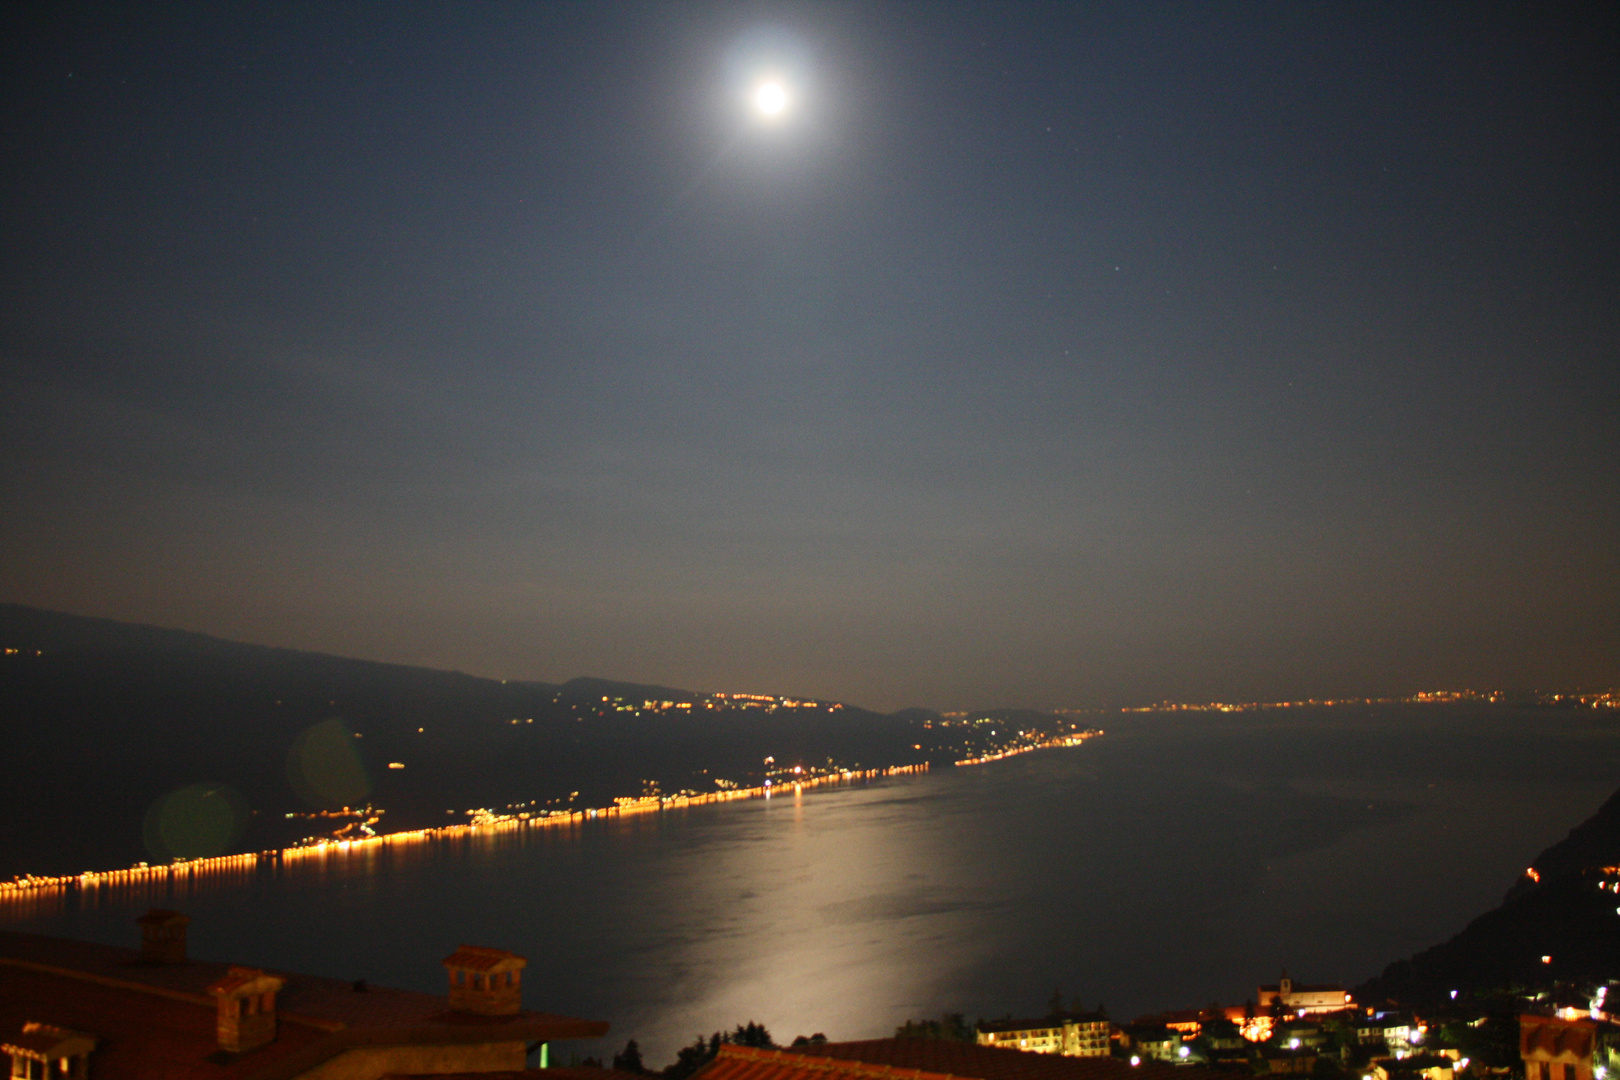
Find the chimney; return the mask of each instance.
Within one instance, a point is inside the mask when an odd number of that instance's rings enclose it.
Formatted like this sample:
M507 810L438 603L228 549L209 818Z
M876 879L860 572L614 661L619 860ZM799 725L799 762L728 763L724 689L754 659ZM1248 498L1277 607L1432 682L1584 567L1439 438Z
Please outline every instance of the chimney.
M89 1055L95 1047L96 1037L81 1032L37 1022L24 1022L21 1035L0 1041L0 1053L10 1055L12 1062L11 1075L15 1077L48 1077L64 1080L87 1080Z
M521 1010L521 972L527 963L526 959L504 950L464 945L443 961L449 975L449 1002L451 1010L486 1015L513 1015Z
M206 989L218 999L217 1034L219 1049L231 1053L245 1053L272 1042L276 1035L275 995L284 985L284 980L260 970L232 965L225 976Z
M142 935L141 955L144 962L160 964L177 964L186 962L186 933L189 917L177 911L154 908L137 919Z

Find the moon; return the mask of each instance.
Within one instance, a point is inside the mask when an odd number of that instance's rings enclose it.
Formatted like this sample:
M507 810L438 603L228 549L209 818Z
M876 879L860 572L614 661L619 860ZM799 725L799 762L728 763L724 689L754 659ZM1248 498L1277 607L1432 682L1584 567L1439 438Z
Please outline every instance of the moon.
M774 118L781 115L788 107L788 94L786 88L778 81L766 81L757 85L752 94L752 103L756 112L765 118Z

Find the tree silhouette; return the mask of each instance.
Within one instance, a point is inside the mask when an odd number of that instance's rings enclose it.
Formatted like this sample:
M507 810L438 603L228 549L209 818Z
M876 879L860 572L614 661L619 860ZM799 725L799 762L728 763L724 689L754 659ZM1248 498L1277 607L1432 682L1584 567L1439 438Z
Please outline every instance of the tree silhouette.
M623 1051L615 1055L612 1061L612 1068L617 1071L621 1071L638 1074L645 1074L649 1071L645 1068L640 1050L636 1041L632 1038L627 1043Z
M777 1047L765 1026L751 1020L745 1025L739 1024L732 1034L726 1037L726 1041L741 1046L770 1049Z

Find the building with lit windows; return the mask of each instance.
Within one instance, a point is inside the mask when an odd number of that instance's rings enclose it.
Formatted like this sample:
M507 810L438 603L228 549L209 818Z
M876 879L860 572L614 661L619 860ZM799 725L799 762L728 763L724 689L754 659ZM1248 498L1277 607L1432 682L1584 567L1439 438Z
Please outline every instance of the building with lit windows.
M1258 986L1256 1001L1261 1012L1268 1012L1276 1005L1300 1016L1319 1015L1343 1011L1352 1006L1352 999L1341 984L1301 984L1293 982L1284 971L1278 984Z
M1110 1053L1111 1025L1107 1017L1097 1013L1058 1013L1039 1020L1016 1020L981 1022L975 1028L976 1041L978 1045L1073 1057L1107 1057Z

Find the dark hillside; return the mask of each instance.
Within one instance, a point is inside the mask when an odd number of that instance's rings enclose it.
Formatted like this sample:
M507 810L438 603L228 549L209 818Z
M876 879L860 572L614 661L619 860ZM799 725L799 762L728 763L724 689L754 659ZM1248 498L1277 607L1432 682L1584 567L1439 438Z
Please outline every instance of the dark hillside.
M1616 791L1593 816L1571 831L1567 837L1540 854L1532 865L1544 882L1575 874L1587 868L1620 864L1620 791ZM1527 875L1509 891L1509 898L1533 890L1534 884Z
M692 691L584 677L564 684L513 682L224 641L201 635L0 605L0 665L0 713L11 779L0 794L6 834L0 845L0 877L108 869L187 852L155 842L151 815L169 793L198 784L240 810L230 850L271 847L331 831L334 822L287 815L369 804L386 810L379 828L387 831L459 820L472 809L608 806L617 798L760 783L769 769L873 767L959 759L1008 742L963 720L947 730L933 713L888 717L841 705L803 706L791 699L739 702Z
M1454 989L1489 999L1560 984L1587 985L1609 981L1620 974L1620 859L1620 795L1618 791L1589 819L1571 831L1567 838L1543 852L1532 864L1539 880L1528 874L1510 889L1502 905L1476 918L1452 939L1387 967L1382 975L1357 988L1357 1000L1369 1003L1392 1001L1420 1007L1445 1002Z

